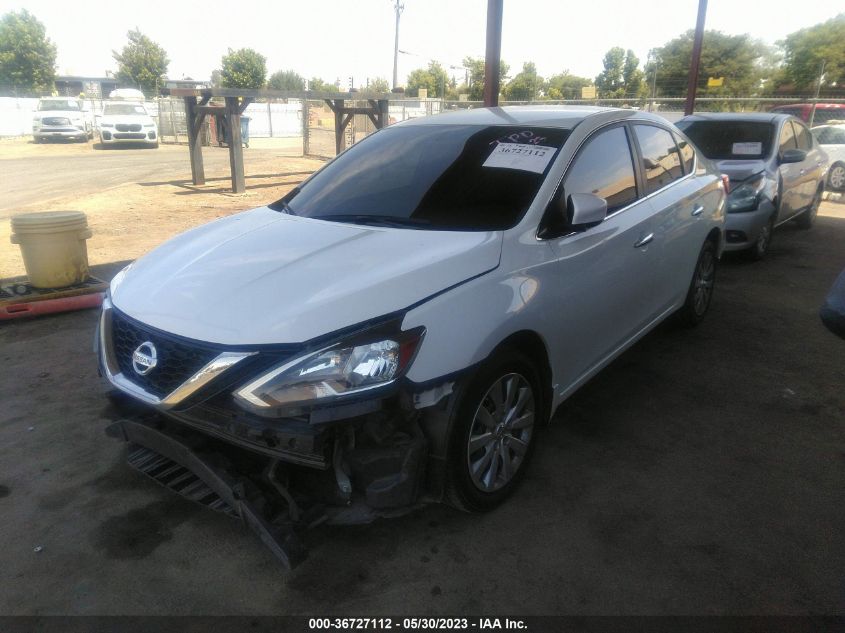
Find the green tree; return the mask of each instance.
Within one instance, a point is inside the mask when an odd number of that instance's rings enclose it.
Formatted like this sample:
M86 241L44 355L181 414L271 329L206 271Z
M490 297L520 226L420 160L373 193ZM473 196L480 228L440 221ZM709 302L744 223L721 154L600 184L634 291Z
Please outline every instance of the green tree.
M469 70L470 79L469 88L469 100L476 101L483 100L485 73L485 60L482 58L466 57L463 61L463 66ZM508 73L510 67L506 62L500 60L499 70L500 72L500 86L505 86L509 77Z
M824 82L823 86L835 84L841 87L845 81L845 12L825 22L792 33L777 44L784 50L784 63L781 83L790 83L796 90L808 92L814 88L818 80L821 63L825 62Z
M595 83L599 97L612 98L639 97L643 91L644 75L639 68L639 60L630 48L626 51L620 47L615 47L608 50L603 59L603 70L596 78Z
M275 90L302 91L305 89L305 79L293 70L287 70L274 72L268 82L268 88Z
M406 90L412 96L418 96L418 92L420 88L427 89L429 97L442 98L450 81L446 72L440 64L435 61L431 61L427 68L422 68L411 71L406 82Z
M335 84L328 83L320 78L316 77L312 77L308 82L308 90L314 92L330 92L332 93L337 92L337 88Z
M526 62L523 66L523 70L514 77L504 88L503 92L507 100L522 101L532 101L538 98L540 92L543 88L544 84L543 79L537 73L536 65L532 62Z
M259 89L264 87L267 73L265 57L252 49L244 48L236 50L228 49L228 53L222 57L221 79L223 86L228 88Z
M54 84L56 56L56 47L46 35L45 26L24 8L19 12L9 12L0 19L0 86L9 87L15 91L34 92L51 90Z
M552 100L571 99L581 99L581 88L592 85L593 81L590 79L570 74L568 70L565 70L561 73L550 77L546 82L544 89L547 98Z
M765 61L769 52L764 44L753 39L748 35L728 35L708 29L704 34L698 81L698 92L699 96L728 94L742 96L752 96L758 93L765 73ZM694 34L694 30L690 30L652 51L654 63L649 66L656 68L656 86L658 94L667 97L683 97L686 93ZM708 77L725 77L722 88L707 88Z
M390 92L390 85L386 78L377 77L369 80L369 85L365 87L364 92L368 94L385 94Z
M145 35L137 28L126 33L129 41L120 52L112 51L112 55L118 65L117 77L119 81L129 84L140 89L148 96L154 96L163 82L169 63L168 57L164 49Z

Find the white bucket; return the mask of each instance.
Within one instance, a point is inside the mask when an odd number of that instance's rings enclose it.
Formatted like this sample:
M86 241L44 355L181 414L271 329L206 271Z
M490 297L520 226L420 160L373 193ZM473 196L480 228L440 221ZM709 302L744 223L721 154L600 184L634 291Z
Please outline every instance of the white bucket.
M11 242L20 245L25 267L30 283L36 288L55 288L73 285L85 281L89 276L86 240L92 236L84 213L71 211L57 211L13 215L11 219L12 234Z

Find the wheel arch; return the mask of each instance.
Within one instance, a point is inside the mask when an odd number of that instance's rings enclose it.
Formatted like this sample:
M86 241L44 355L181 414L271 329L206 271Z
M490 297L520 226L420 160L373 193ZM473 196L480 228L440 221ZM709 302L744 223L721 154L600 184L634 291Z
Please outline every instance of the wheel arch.
M483 362L487 362L498 354L510 349L515 350L527 356L533 362L539 374L544 418L548 422L552 413L551 409L553 400L553 375L546 344L540 335L535 330L523 329L509 335L496 345L488 356Z

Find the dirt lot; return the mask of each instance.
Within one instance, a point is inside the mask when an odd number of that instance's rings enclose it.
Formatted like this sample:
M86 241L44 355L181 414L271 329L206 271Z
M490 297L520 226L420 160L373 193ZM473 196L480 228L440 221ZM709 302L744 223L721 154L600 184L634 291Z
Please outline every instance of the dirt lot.
M319 528L308 535L311 558L293 572L284 571L252 534L231 519L194 506L133 472L124 463L124 447L102 433L110 418L90 347L97 313L88 311L0 325L0 586L0 614L463 614L842 614L845 603L845 395L845 344L822 328L816 313L830 284L845 265L845 207L826 203L812 232L788 226L778 232L769 259L755 265L732 257L721 266L711 315L693 332L662 325L567 401L545 433L520 493L501 509L484 516L467 515L436 505L399 519L356 528ZM91 244L93 260L126 259L188 223L254 204L290 186L253 190L245 199L194 192L178 183L145 186L134 184L81 200L101 238ZM157 230L147 192L154 194L181 223ZM98 269L104 277L114 273L120 264ZM106 232L106 217L123 228Z
M0 140L0 170L14 179L13 201L6 199L0 207L0 278L25 274L19 249L9 244L10 223L7 218L12 213L61 209L84 211L95 235L88 241L89 262L98 264L136 258L177 233L202 223L276 200L321 165L322 161L291 156L297 139L255 139L244 152L248 191L232 195L228 173L228 152L226 148L211 147L203 149L207 183L202 186L192 186L187 146L163 145L156 150L140 148L95 150L95 144L67 143L34 144L28 139Z

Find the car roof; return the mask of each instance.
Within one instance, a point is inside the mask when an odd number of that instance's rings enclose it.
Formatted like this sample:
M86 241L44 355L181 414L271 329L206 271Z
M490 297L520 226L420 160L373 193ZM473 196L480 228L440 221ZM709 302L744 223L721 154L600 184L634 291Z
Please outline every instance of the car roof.
M414 118L395 124L403 126L434 125L533 125L571 129L585 119L603 114L611 115L617 113L623 118L630 118L653 121L669 124L667 120L661 117L631 109L588 106L562 106L558 105L542 106L526 106L484 107L442 113L435 116Z
M683 117L679 122L696 121L747 121L771 123L792 118L795 118L791 114L770 112L772 113L697 113Z

